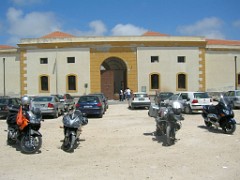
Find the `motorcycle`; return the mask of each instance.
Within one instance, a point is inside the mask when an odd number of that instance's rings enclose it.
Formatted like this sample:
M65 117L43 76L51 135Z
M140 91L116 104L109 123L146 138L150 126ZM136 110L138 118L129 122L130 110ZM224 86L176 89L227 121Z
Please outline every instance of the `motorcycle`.
M40 109L37 108L31 111L29 110L22 110L21 106L20 109L15 109L13 108L9 110L9 114L6 121L8 125L7 144L10 145L16 145L14 144L20 145L20 146L22 153L28 154L32 154L38 152L42 145L42 136L39 130L41 126L41 121L43 121ZM20 114L23 113L25 118L25 121L23 125L19 125L17 122L18 115Z
M234 113L232 108L228 100L224 98L223 94L222 96L221 94L220 99L217 105L203 106L203 109L202 116L204 120L205 125L210 128L213 124L216 128L221 127L225 134L233 134L236 129L236 122L234 118Z
M62 145L62 149L67 152L73 152L76 144L78 140L82 130L82 126L86 125L88 124L88 120L86 116L85 118L84 115L78 110L71 110L65 115L64 115L63 119L64 137L63 143Z
M169 105L163 105L166 107L160 107L157 116L155 117L156 125L156 134L157 136L166 135L166 144L169 146L173 145L176 141L176 133L180 128L181 130L182 125L181 121L184 120L184 119L181 113L174 113L173 107ZM177 101L176 103L178 103Z

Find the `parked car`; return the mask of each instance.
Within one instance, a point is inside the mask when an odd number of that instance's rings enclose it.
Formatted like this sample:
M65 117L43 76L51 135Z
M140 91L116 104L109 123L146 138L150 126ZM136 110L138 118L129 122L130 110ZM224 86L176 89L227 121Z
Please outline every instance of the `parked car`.
M52 94L52 95L57 97L58 99L59 97L60 102L63 103L64 107L64 111L68 111L68 109L75 105L74 98L69 94L59 95L61 94Z
M7 117L9 112L9 108L14 106L14 107L18 108L20 106L21 102L20 98L12 97L2 96L4 97L0 97L0 118L5 118Z
M31 105L32 108L40 108L42 115L49 115L55 117L53 118L57 118L58 116L63 114L64 110L64 106L56 96L40 96L36 97L32 100Z
M185 110L186 102L187 100L182 98L181 93L176 93L178 94L174 94L168 98L164 100L163 104L165 104L162 106L168 105L172 106L174 101L175 103L176 101L182 104L182 112L186 111Z
M148 108L148 110L151 104L150 98L149 97L147 93L143 92L136 92L132 94L132 96L129 101L129 105L131 109L137 108L140 107Z
M230 106L231 104L232 108L240 108L240 90L232 90L234 91L229 91L225 93L224 97L227 98L228 101L230 101Z
M94 95L82 95L84 96L80 96L78 102L76 104L76 109L79 109L82 113L86 114L86 116L92 115L96 115L101 118L103 118L102 117L104 113L104 102L98 96Z
M162 102L163 104L164 101L165 100L172 96L174 93L170 92L157 92L154 99L155 103L155 104L160 106Z
M207 92L210 98L212 98L213 101L219 101L221 97L220 96L225 94L225 92L218 91L216 92Z
M183 93L179 93L172 96L168 99L164 101L166 103L171 105L174 101L178 101L181 103L182 103L184 111L186 114L190 114L193 112L202 112L203 105L211 105L213 104L212 100L209 96L208 93L204 92L181 92Z
M99 96L104 103L104 110L106 111L108 108L108 100L104 94L105 93L92 93L88 95L94 95Z

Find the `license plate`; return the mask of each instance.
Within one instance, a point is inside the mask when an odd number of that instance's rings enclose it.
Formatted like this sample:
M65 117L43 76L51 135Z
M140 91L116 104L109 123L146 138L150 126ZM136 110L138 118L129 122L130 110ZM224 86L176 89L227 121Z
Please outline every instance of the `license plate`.
M84 106L84 108L91 108L93 106Z
M143 101L145 99L143 98L139 98L139 101Z

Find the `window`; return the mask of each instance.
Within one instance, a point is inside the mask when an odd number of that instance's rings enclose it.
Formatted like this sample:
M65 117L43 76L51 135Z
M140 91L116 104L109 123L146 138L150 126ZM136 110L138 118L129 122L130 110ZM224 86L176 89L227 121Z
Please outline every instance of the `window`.
M159 74L151 74L150 77L150 85L151 89L159 89L159 81L160 77L159 79Z
M41 76L40 79L40 91L49 91L49 81L48 76Z
M67 78L68 83L67 81L68 86L68 90L76 90L76 76L74 75L69 75Z
M157 56L151 56L151 63L158 62L159 62L159 57Z
M75 63L75 57L67 57L67 63Z
M48 64L48 58L40 58L40 64Z
M187 87L186 86L186 75L181 73L182 74L178 74L177 77L177 88L180 89L184 89L184 91Z
M179 63L185 63L185 56L178 56L178 60L177 58L178 62Z

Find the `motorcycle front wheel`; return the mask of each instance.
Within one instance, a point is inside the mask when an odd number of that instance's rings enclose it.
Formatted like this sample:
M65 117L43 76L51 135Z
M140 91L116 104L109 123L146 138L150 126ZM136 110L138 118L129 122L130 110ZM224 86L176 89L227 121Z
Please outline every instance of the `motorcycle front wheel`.
M20 145L22 152L28 154L32 154L38 152L42 145L42 137L40 136L22 136L20 143Z
M74 146L76 138L77 137L71 134L67 137L65 137L63 142L62 149L65 151L70 152L74 151Z
M7 145L12 145L16 144L16 140L15 140L11 138L13 136L11 134L14 132L8 131L7 138Z
M236 124L235 124L228 122L223 129L224 133L229 134L233 134L235 132L236 128Z
M212 123L204 120L204 122L207 127L211 127L212 125Z
M170 125L168 125L166 130L167 144L169 146L173 145L175 141L175 129Z

